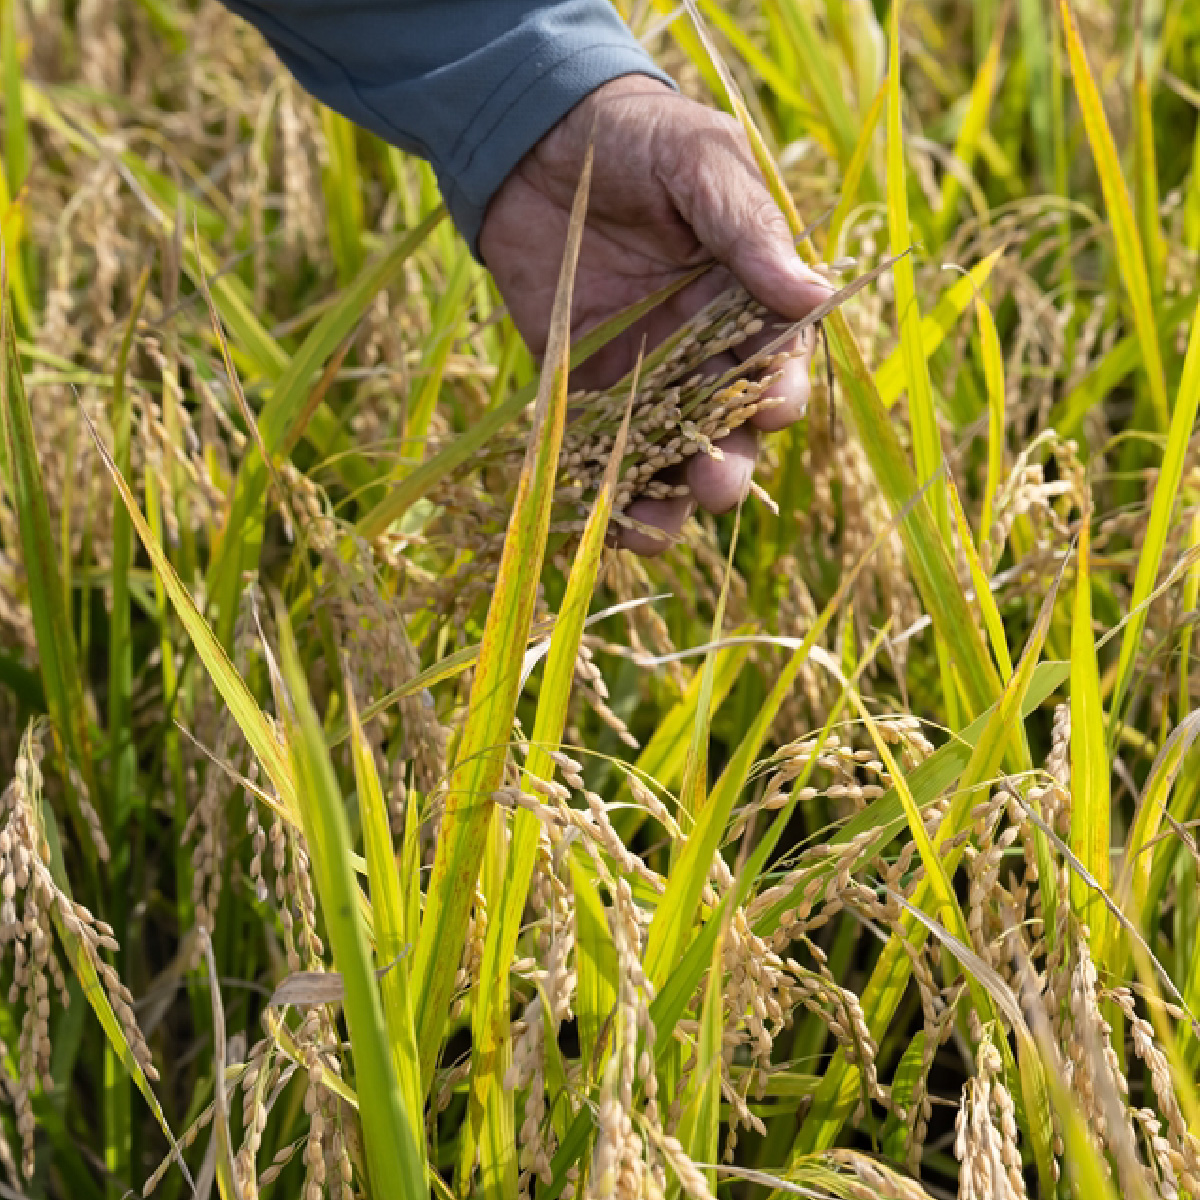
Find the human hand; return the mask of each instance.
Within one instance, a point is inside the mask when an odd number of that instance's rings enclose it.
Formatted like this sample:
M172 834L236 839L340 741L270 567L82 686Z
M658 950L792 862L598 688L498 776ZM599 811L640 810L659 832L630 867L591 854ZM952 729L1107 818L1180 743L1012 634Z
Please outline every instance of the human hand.
M617 337L572 374L574 387L606 388L632 369L643 341L652 349L736 279L776 316L757 337L708 363L713 374L722 373L778 336L780 327L802 318L828 297L833 288L799 259L786 222L765 185L740 125L732 118L684 98L650 77L624 76L600 87L566 115L521 161L490 202L480 234L480 251L520 333L535 355L544 353L569 214L590 137L596 147L588 211L575 278L572 324L573 339L708 260L719 264ZM810 338L781 349L796 353L764 395L778 399L720 442L723 458L695 455L685 468L690 497L636 499L627 511L640 523L662 533L622 530L620 544L641 554L659 553L669 545L697 504L714 513L736 506L750 487L759 432L781 429L803 416L809 395Z

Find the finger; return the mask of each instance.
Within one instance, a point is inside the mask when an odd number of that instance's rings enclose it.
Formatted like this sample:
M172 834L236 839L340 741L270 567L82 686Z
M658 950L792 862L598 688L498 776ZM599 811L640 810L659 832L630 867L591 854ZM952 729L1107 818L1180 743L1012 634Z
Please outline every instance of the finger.
M778 376L765 388L761 398L770 403L756 412L750 419L751 425L764 432L775 432L799 420L805 415L811 393L810 369L815 338L810 330L805 330L774 349L782 361L777 368ZM776 316L767 318L764 330L732 349L738 361L746 361L773 345L790 323Z
M715 444L722 453L720 458L699 453L688 461L686 477L696 502L710 512L717 514L725 512L737 505L748 492L757 455L757 433L753 429L743 425Z
M738 278L751 294L773 311L791 320L798 320L831 295L832 286L797 257L791 231L758 170L740 127L733 119L710 113L688 136L677 141L663 181L683 218L690 224L699 241Z
M807 361L798 358L788 360L782 367L779 376L763 391L761 399L769 402L752 414L748 421L755 429L765 432L776 432L802 419L806 413L811 394L811 383Z
M662 553L678 540L684 524L694 511L695 503L688 497L659 498L641 497L633 501L626 510L628 516L645 528L620 528L617 545L645 557L651 557Z

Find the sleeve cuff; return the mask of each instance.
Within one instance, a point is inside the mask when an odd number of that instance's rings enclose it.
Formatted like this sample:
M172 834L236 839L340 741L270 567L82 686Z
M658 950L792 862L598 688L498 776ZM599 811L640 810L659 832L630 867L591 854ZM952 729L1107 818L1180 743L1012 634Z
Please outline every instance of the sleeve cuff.
M573 37L547 45L542 53L526 59L499 87L449 155L434 161L438 179L450 216L478 259L478 235L488 203L518 162L554 125L591 92L614 78L639 73L676 87L674 82L629 35L629 40L578 45Z

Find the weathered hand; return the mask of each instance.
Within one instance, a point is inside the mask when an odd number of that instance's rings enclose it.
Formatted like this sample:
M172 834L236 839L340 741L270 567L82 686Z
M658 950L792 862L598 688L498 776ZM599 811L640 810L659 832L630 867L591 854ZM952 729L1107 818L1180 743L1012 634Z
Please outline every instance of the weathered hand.
M682 97L650 77L625 76L602 86L571 111L525 156L491 201L481 232L480 250L520 332L535 355L544 351L569 214L588 141L594 131L595 155L588 214L575 281L572 329L575 337L707 260L719 264L608 345L573 374L573 385L590 388L607 387L632 368L643 339L654 347L736 279L785 323L800 319L829 295L831 286L798 259L787 224L767 190L740 126L731 118ZM626 530L621 544L645 555L665 550L697 503L715 513L732 508L747 492L757 451L757 432L780 429L803 416L809 393L810 338L767 394L780 399L721 442L723 460L697 455L685 469L692 498L635 500L629 515L663 532L663 537ZM745 359L779 333L770 320L761 335L736 350ZM714 373L736 363L732 352L711 361Z

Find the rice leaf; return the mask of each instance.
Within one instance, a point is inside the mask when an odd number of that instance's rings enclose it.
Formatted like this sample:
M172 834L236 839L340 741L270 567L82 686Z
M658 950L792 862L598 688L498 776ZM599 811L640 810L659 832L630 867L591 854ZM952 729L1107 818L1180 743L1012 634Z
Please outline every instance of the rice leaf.
M1070 840L1072 850L1103 889L1110 887L1110 773L1097 657L1092 621L1090 532L1086 519L1081 527L1077 553L1077 577L1071 631L1071 736L1070 749L1072 802ZM1071 882L1072 908L1091 929L1092 944L1101 952L1105 946L1107 910L1089 887L1073 874Z
M709 650L706 656L697 706L680 790L679 813L691 820L682 851L671 865L665 889L651 921L644 953L644 972L656 990L660 988L673 969L692 930L701 894L733 804L733 788L720 797L708 791L708 745L712 715L712 694L715 669L715 650ZM739 506L722 585L714 613L712 631L714 644L720 639L741 515Z
M995 27L985 56L977 71L969 93L953 151L955 169L947 170L943 177L935 226L937 243L943 243L955 218L962 187L960 173L969 174L973 167L981 136L987 126L998 79L1007 15L1007 8Z
M112 827L114 834L122 828L129 809L133 807L137 770L137 753L130 722L133 682L133 657L131 635L130 578L133 556L133 529L127 512L120 496L114 496L112 519L112 591L109 636L108 731L111 758L111 793L115 820ZM138 279L130 314L120 346L114 372L111 416L114 438L114 462L117 470L127 479L132 475L131 448L132 416L126 385L126 373L135 330L149 280L149 267L144 267Z
M8 290L17 321L22 329L29 331L35 330L35 317L22 252L25 247L28 220L22 192L15 197L10 196L4 172L0 169L0 238L3 242L8 268ZM0 61L0 71L4 67Z
M26 225L24 209L25 188L31 162L29 129L22 92L21 48L16 27L16 0L4 0L0 7L0 91L4 105L3 132L3 171L0 175L0 225L5 245L11 298L22 326L28 330L34 329L35 319L26 268Z
M1194 557L1185 579L1182 603L1184 612L1194 612L1200 605L1200 512L1194 512L1189 524L1187 539L1187 552ZM1177 705L1177 716L1181 721L1189 708L1190 686L1191 647L1193 636L1193 626L1189 621L1181 631L1179 642L1179 664L1178 668L1179 690Z
M215 1169L219 1192L223 1200L243 1200L235 1166L230 1123L229 1098L226 1082L228 1048L226 1036L224 1010L220 994L217 967L208 930L202 927L198 932L201 949L206 962L208 978L213 1031L212 1043L214 1091L213 1144L215 1151Z
M887 96L886 79L878 88L863 120L854 149L841 180L841 192L828 226L827 246L832 248L831 255L839 255L841 234L852 211L859 202L864 177L873 147L875 133L884 110Z
M985 286L994 267L1005 251L1003 246L976 263L969 271L959 277L939 298L932 311L921 320L921 345L924 358L928 361L942 344L957 320ZM905 389L906 363L903 346L897 346L876 370L874 378L882 403L889 408L893 406Z
M747 35L736 19L714 0L698 0L706 17L729 41L731 45L759 79L766 85L783 104L812 119L813 113L812 106L779 67L769 54L762 51L753 39Z
M450 998L494 802L492 797L502 778L518 692L524 645L528 636L545 547L566 410L572 287L585 215L592 158L589 150L575 197L551 323L534 422L490 603L464 729L447 792L447 799L413 964L413 981L417 1002L415 1013L424 1089L427 1093L448 1013Z
M350 1037L368 1170L373 1192L403 1200L429 1196L419 1143L424 1137L421 1109L408 1109L394 1067L381 998L370 957L368 933L360 905L360 890L350 857L351 845L345 811L319 720L312 704L285 605L276 603L276 619L280 641L280 666L291 706L282 712L298 807L312 863L317 892L336 968L343 977L345 1014Z
M170 1145L175 1148L176 1142L164 1112L154 1093L151 1083L133 1053L120 1021L113 1009L98 973L93 951L80 935L67 926L60 911L56 907L52 913L55 928L79 985L105 1033L106 1045L110 1047L123 1068L142 1094ZM73 896L64 860L60 835L52 809L43 802L38 806L42 829L50 855L48 866L57 888L68 898ZM188 1169L181 1161L181 1166L186 1178Z
M844 168L849 165L857 139L857 120L846 99L846 90L836 63L824 38L818 33L805 6L796 0L768 0L769 8L779 16L781 27L787 31L792 41L802 74L811 92L813 100L834 144L838 163ZM868 167L864 175L867 194L873 197L878 190ZM710 55L712 46L705 45Z
M975 599L980 609L995 659L999 667L1002 678L1006 684L1011 677L1013 670L1002 619L970 533L970 529L957 489L951 480L949 490L960 543L966 557L975 593Z
M536 861L541 822L535 814L521 808L514 816L500 896L488 897L490 910L500 909L498 917L489 922L472 1018L473 1041L471 1091L472 1114L486 1114L480 1142L483 1192L487 1195L506 1196L515 1190L514 1120L512 1094L502 1085L510 1054L508 1047L509 974ZM581 535L547 657L525 771L533 779L550 780L556 769L551 753L559 746L567 720L575 667L590 602L594 592L626 444L638 374L635 369L629 405L615 439L599 491Z
M295 824L299 823L291 765L269 722L185 587L137 504L136 500L97 431L84 410L84 418L103 462L173 606L214 684L279 795L283 816Z
M1003 470L1006 426L1005 411L1005 385L1003 356L998 334L990 308L982 297L977 297L975 307L980 339L980 351L987 395L988 415L987 465L979 532L985 543L990 538L995 500L1000 484Z
M1141 643L1148 611L1142 606L1155 587L1172 524L1172 518L1182 479L1186 454L1200 403L1200 308L1199 304L1193 317L1183 371L1164 449L1162 464L1154 490L1149 517L1142 538L1130 604L1131 618L1122 636L1116 679L1110 703L1110 719L1119 719L1133 673L1135 656Z
M685 693L664 715L632 767L632 771L642 777L651 779L664 790L674 788L682 776L689 744L687 730L693 727L704 681L703 669L693 676ZM722 647L716 654L709 702L712 713L718 711L737 680L750 653L749 644ZM640 808L636 810L625 809L614 813L614 827L627 843L648 817Z
M400 879L403 892L404 910L404 944L410 948L414 944L419 931L421 894L420 888L421 872L420 816L417 803L417 795L414 789L408 787L407 792L403 842L400 859L401 866ZM411 981L409 987L411 998Z
M891 1087L891 1093L897 1109L906 1113L913 1102L915 1091L923 1077L923 1062L927 1037L926 1030L920 1029L912 1038L901 1057L894 1074ZM905 1147L908 1140L907 1125L893 1113L888 1116L881 1138L881 1149L887 1157L898 1163L905 1163Z
M3 147L5 174L9 196L17 196L25 184L30 164L29 131L22 94L22 74L15 18L16 0L5 0L0 9L0 71L3 75L4 119Z
M1089 368L1083 376L1050 411L1049 423L1064 436L1078 437L1083 419L1096 405L1100 404L1130 375L1142 364L1142 353L1137 330L1119 340ZM1185 293L1182 297L1164 302L1159 313L1158 324L1160 338L1172 336L1181 321L1186 320L1196 307L1197 295Z
M1146 257L1146 267L1152 297L1157 306L1161 298L1162 285L1166 276L1167 244L1160 221L1160 198L1155 147L1151 87L1146 65L1147 54L1143 44L1143 31L1140 25L1134 33L1134 74L1132 104L1134 195L1134 206L1139 234Z
M964 946L969 944L970 938L965 919L951 883L952 868L948 869L928 834L921 813L903 772L880 731L877 723L856 688L850 687L849 697L865 727L901 802L910 833L925 871L925 886L922 890L936 909L946 930ZM981 988L980 972L967 970L967 980L975 1012L984 1023L996 1019L996 1009L989 994ZM919 906L911 905L909 910L919 921L922 916Z
M424 1137L419 1124L423 1108L420 1071L410 997L408 923L401 880L393 847L387 810L371 747L361 726L351 680L347 674L344 687L351 730L351 750L370 889L376 959L382 969L379 986L393 1070L403 1102L403 1108L413 1126L415 1150L420 1157L420 1174L425 1175Z
M715 1163L718 1158L722 1062L721 1050L724 1021L723 986L723 939L719 934L713 948L694 1050L695 1061L681 1098L682 1108L677 1135L682 1146L694 1163ZM710 1188L716 1190L715 1172L710 1169L707 1173Z
M902 0L892 0L889 30L889 63L887 117L887 212L891 255L899 256L892 270L903 357L905 389L907 393L918 482L930 485L930 501L939 532L949 542L950 524L944 482L939 478L943 464L942 449L922 333L921 318L916 295L915 274L911 255L912 239L909 217L901 106L899 34Z
M356 127L346 118L322 105L320 112L326 158L321 169L329 240L340 283L345 287L361 269L364 222L363 202L356 144Z
M435 308L419 373L423 378L409 409L398 456L398 473L405 473L421 461L447 364L465 313L463 303L475 275L471 254L465 246L460 246L443 291Z
M602 1058L606 1032L617 998L618 961L603 903L591 877L571 858L570 863L573 892L575 900L576 984L575 1008L579 1029L581 1061L586 1065L589 1077Z
M1058 1L1076 93L1099 176L1114 240L1119 270L1132 311L1150 391L1152 406L1159 429L1166 430L1170 417L1165 375L1155 320L1146 261L1132 205L1121 169L1119 155L1103 109L1102 99L1091 72L1077 23L1068 0Z

